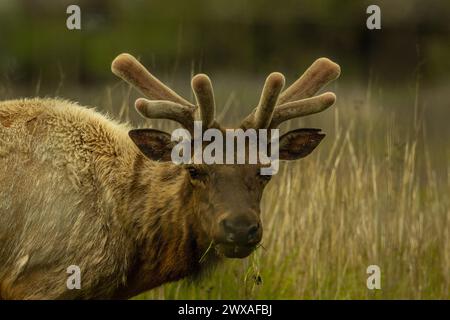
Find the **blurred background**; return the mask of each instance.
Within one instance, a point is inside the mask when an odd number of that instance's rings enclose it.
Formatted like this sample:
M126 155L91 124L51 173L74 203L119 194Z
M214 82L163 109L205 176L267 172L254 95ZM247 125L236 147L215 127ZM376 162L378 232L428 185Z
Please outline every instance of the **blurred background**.
M255 1L192 0L188 1L64 0L0 0L0 99L39 96L57 96L76 101L136 125L168 128L172 125L141 120L131 106L138 94L111 73L110 64L119 53L128 52L136 56L159 78L187 98L193 98L189 86L192 74L204 72L211 76L215 88L219 118L227 125L235 125L257 102L265 77L272 71L284 72L289 85L318 57L325 56L341 64L342 76L327 88L337 93L338 100L335 106L320 114L294 121L283 127L302 126L323 128L328 134L323 144L307 160L284 166L284 170L275 180L263 204L268 212L277 213L277 219L266 213L265 250L247 261L230 263L199 287L182 282L163 287L143 296L149 298L414 298L449 298L450 286L450 202L448 194L450 187L450 0L370 1L311 0ZM386 270L383 286L388 289L380 293L368 292L365 286L365 267L375 263ZM68 30L66 9L71 3L81 6L81 30ZM376 3L381 9L381 30L368 30L366 7Z
M450 49L449 28L450 2L442 0L422 1L359 1L351 3L334 0L310 1L287 0L276 3L272 1L150 1L98 0L92 1L0 0L1 25L0 36L0 75L10 77L16 84L26 84L39 79L44 83L58 81L63 70L64 81L85 85L98 81L111 81L109 66L111 60L119 53L127 51L140 57L148 65L157 69L158 74L171 74L185 70L207 71L213 74L224 72L244 76L263 75L273 70L281 70L294 77L315 58L326 55L340 63L345 71L345 80L366 81L369 75L380 81L398 82L411 80L420 65L424 80L436 84L450 76ZM82 31L69 31L66 27L66 9L69 4L78 4L82 11ZM382 30L372 31L366 28L366 9L369 4L378 4L382 11Z
M110 81L109 63L117 54L126 51L139 56L148 66L157 67L158 73L171 75L184 70L207 71L212 73L223 72L244 76L263 75L276 68L294 76L316 57L325 55L338 61L343 66L345 78L366 82L369 75L380 81L398 82L411 80L420 65L425 80L435 84L449 77L450 65L449 57L450 53L449 28L450 2L442 0L422 1L358 1L351 4L336 0L309 1L287 0L276 3L272 1L150 1L98 0L92 1L0 0L1 29L0 34L0 75L9 76L16 84L26 84L39 79L44 83L58 81L64 72L64 81L85 85L98 81ZM69 4L78 4L82 10L82 31L69 31L66 27L66 9ZM372 31L366 28L366 9L369 4L378 4L382 11L382 30Z
M118 53L128 52L136 56L158 77L186 96L190 96L189 80L192 74L202 72L210 74L216 86L219 108L238 99L249 109L256 101L258 92L267 74L273 71L284 72L288 81L293 81L318 57L327 56L341 65L343 71L339 84L350 104L357 107L363 105L369 94L380 98L383 105L388 100L398 109L409 115L414 99L418 98L428 108L424 118L433 120L430 128L433 140L440 144L443 131L448 133L446 117L450 104L448 97L450 73L450 2L445 0L419 1L361 1L349 3L336 0L308 1L286 0L276 3L272 1L164 1L86 0L82 1L64 0L57 1L37 0L0 0L0 96L4 98L39 95L62 96L89 105L98 105L106 85L111 87L113 103L116 99L118 79L110 72L110 63ZM378 4L381 9L382 30L367 30L366 25L366 9L369 4ZM81 6L81 30L68 30L66 26L66 8L70 3Z

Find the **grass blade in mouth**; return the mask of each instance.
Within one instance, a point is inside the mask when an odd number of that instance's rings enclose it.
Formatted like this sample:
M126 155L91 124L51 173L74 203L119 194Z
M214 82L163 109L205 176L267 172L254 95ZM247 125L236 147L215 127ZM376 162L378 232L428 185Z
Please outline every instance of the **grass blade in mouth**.
M203 254L199 260L200 265L202 263L203 263L206 258L206 257L208 253L211 249L213 246L213 241L212 239L207 249Z

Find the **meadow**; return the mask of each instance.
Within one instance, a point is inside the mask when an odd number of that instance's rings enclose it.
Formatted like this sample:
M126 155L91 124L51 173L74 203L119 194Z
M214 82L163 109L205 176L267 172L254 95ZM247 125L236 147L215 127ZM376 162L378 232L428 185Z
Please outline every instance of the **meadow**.
M264 234L262 244L250 257L243 260L226 260L199 280L193 281L189 279L165 285L140 295L135 299L450 299L450 146L449 142L450 132L445 119L450 115L450 109L444 100L447 87L422 87L419 79L412 79L410 83L400 87L370 83L366 85L339 82L329 89L337 93L338 102L327 111L292 122L281 128L320 127L328 134L323 143L308 157L299 161L281 164L280 170L265 191L262 204ZM45 91L37 86L32 92L2 87L3 96L10 97L22 95L59 95L93 106L117 119L131 122L135 125L169 130L175 127L166 121L152 122L139 118L131 105L138 94L119 81L111 86L85 90L62 87ZM236 125L257 100L262 79L234 79L220 77L214 82L217 95L219 119L229 125ZM369 265L378 265L381 270L381 290L369 290L366 285L367 275L366 270Z
M445 92L435 88L422 89L420 79L412 79L405 89L393 89L370 83L364 87L352 85L331 87L339 95L337 104L322 114L317 114L289 124L283 129L302 127L321 127L327 134L325 141L313 154L303 160L282 164L280 171L266 189L262 203L264 234L262 246L246 260L227 260L197 282L187 280L163 286L137 297L143 299L444 299L450 298L450 146L449 142L450 131L440 119L449 114L449 108L439 98ZM236 125L257 98L259 82L250 82L230 98L222 87L226 103L219 112L225 124ZM381 290L368 290L366 269L370 265L378 265L381 270ZM247 97L243 92L252 92Z

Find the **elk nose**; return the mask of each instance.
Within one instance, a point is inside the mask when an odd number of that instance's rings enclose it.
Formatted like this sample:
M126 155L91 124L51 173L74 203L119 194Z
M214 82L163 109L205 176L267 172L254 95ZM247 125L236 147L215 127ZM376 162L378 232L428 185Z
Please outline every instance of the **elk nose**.
M254 245L258 243L261 239L262 234L262 230L259 222L244 222L236 221L229 219L225 219L220 222L226 242L241 245Z

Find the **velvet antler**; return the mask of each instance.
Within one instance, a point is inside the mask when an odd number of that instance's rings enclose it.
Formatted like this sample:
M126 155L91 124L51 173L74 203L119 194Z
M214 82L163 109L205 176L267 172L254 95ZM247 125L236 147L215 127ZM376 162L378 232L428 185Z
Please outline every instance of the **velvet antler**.
M142 98L137 99L135 103L136 108L140 114L147 118L156 119L168 119L176 121L188 130L192 132L195 118L195 114L197 107L176 93L151 74L139 61L129 54L120 54L112 63L112 72L126 81L138 89L148 99ZM198 74L192 80L192 88L195 94L204 128L208 128L216 124L215 119L215 106L213 89L210 79L205 74Z
M266 84L261 97L261 101L266 94L268 83L274 88L272 98L276 100L275 106L270 108L260 102L253 112L245 118L241 125L244 128L276 128L283 122L287 120L320 112L334 104L336 97L333 93L329 92L316 96L314 96L320 89L340 75L340 68L337 64L326 58L320 58L313 63L305 72L302 76L283 92L278 96L277 89L282 87L281 81L271 77L273 74L266 80ZM280 74L276 73L278 79L284 77Z
M320 58L311 65L298 80L281 93L285 83L285 78L281 73L275 72L268 76L264 85L258 105L251 114L247 116L241 124L241 128L277 128L283 121L320 112L334 104L336 97L333 93L329 92L314 96L320 89L340 75L340 66L326 58ZM196 98L196 106L183 98L156 78L141 64L132 56L128 54L121 54L112 62L112 72L135 87L149 99L141 98L137 99L135 105L140 114L147 118L158 119L168 119L176 121L192 132L196 111L198 106L201 120L204 128L220 127L215 118L215 104L213 88L209 77L204 74L199 74L193 77L191 85Z

